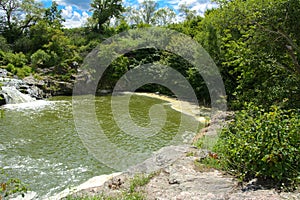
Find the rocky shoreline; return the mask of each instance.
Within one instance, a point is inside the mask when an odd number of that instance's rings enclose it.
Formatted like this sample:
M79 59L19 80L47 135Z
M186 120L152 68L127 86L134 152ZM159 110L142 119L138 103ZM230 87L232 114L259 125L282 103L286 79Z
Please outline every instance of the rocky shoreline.
M63 95L65 96L72 95L74 84L74 80L66 81L62 81L56 80L50 76L35 76L35 77L31 75L22 79L10 73L5 69L0 68L0 86L2 90L0 88L0 102L0 106L5 104L16 103L23 103L18 101L14 102L9 101L13 99L12 94L8 90L10 89L19 91L20 93L28 96L35 100L43 99L47 98L51 96L56 96Z
M130 186L130 181L138 174L155 174L146 185L138 187L137 190L141 192L147 200L183 200L187 199L200 200L213 200L217 199L224 200L275 200L284 199L295 200L300 198L300 193L279 193L272 189L267 189L262 186L260 187L253 181L242 186L237 179L223 172L213 169L200 169L195 166L195 162L200 158L205 158L208 154L208 150L200 150L190 146L170 146L164 148L153 154L153 156L142 163L131 168L124 172L96 177L77 187L72 190L65 191L53 197L49 198L49 200L65 199L70 195L74 197L90 197L104 195L107 197L118 197L125 192L129 190Z

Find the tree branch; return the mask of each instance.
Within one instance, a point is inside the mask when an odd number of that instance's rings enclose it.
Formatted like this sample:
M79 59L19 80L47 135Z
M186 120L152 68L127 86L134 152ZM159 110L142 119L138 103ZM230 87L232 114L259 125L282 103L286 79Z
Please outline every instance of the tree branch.
M300 49L299 47L288 35L281 31L280 30L276 31L271 30L267 28L266 28L260 24L256 22L255 23L256 25L264 31L277 35L283 38L287 41L289 45L285 45L285 47L289 55L290 56L295 67L295 72L300 75L300 67L296 54L300 55Z

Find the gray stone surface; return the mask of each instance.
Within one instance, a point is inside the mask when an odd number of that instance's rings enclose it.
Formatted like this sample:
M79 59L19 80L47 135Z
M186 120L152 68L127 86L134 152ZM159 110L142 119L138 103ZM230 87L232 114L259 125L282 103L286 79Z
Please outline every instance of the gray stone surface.
M17 90L23 94L28 95L32 98L37 99L41 99L45 96L44 95L43 91L37 85L33 83L33 76L30 81L23 80L15 78L9 77L8 76L8 72L4 69L0 69L0 82L3 88L8 88L9 93L4 90L0 90L0 96L4 98L5 100L6 101L1 100L0 105L1 105L12 102L20 102L17 100L15 101L11 98L15 98L11 95L11 91ZM18 96L17 93L16 96Z
M300 194L296 192L292 193L278 193L272 189L245 190L238 184L238 180L217 170L211 169L203 171L194 166L196 161L208 154L208 152L204 150L199 150L195 148L186 146L169 146L171 147L166 147L155 153L151 158L140 164L131 168L127 171L118 176L117 176L98 187L93 187L83 190L75 195L80 196L92 196L102 194L110 196L117 196L128 190L130 180L133 176L135 174L156 172L157 174L151 179L149 183L144 186L137 188L137 190L143 192L146 200L191 200L271 200L288 199L295 200L300 199ZM187 156L187 152L192 152L191 156Z
M171 146L165 147L154 153L152 157L137 165L129 168L129 169L125 172L129 174L142 173L149 174L159 170L166 167L170 165L178 159L183 156L188 152L189 148L189 146L185 145L187 146Z

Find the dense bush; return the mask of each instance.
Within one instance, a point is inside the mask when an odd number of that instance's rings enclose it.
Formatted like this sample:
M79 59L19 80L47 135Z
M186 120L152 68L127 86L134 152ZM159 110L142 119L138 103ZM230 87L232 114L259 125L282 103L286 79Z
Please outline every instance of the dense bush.
M14 74L16 73L16 69L14 65L10 63L6 66L7 71L8 71Z
M1 55L2 64L5 65L12 64L16 67L20 67L20 68L24 66L25 66L28 61L26 57L22 52L18 53L14 53L8 52L6 53L2 52Z
M34 67L44 67L48 63L51 58L51 56L43 50L40 49L38 50L34 53L31 56L31 62Z
M32 68L28 66L24 66L21 68L17 68L16 70L16 74L19 78L23 78L30 75L32 72Z
M9 51L10 50L10 46L9 45L4 37L0 35L0 50L3 51Z
M223 129L215 149L225 161L226 165L236 173L242 180L248 180L255 177L265 179L271 179L279 183L288 183L293 185L300 182L300 115L299 110L283 110L278 107L272 106L268 112L252 104L247 104L247 109L237 112L233 121L229 124L227 128Z

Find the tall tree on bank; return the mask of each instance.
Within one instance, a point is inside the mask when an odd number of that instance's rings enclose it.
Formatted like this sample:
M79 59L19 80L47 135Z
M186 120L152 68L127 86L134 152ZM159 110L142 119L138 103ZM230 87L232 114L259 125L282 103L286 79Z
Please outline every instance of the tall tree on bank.
M21 1L17 0L0 0L0 32L6 39L9 44L13 44L18 38L20 38L25 31L39 20L41 15L41 5L37 3L33 0L25 0Z
M45 10L44 16L44 20L47 21L50 26L54 28L62 28L62 23L66 21L65 20L62 16L61 14L62 12L63 11L58 9L58 5L55 0L54 2L53 0L51 7L50 7L46 9Z
M105 23L110 22L108 21L114 17L117 18L121 15L124 10L124 8L122 5L122 0L93 0L91 4L92 10L91 8L92 13L93 11L92 18L95 22L96 23L94 28L98 31L100 32L103 31L103 30Z
M167 25L172 23L176 17L176 15L175 11L167 7L158 9L158 3L152 0L145 0L139 4L137 8L130 7L127 12L128 16L129 24L134 24L135 26L148 25L155 25L162 26Z
M185 18L185 20L190 20L194 18L195 18L196 14L196 11L194 10L189 9L188 5L186 4L180 4L179 6L179 10Z
M158 7L158 3L154 2L156 1L151 0L147 0L143 2L142 2L139 7L140 13L142 18L144 22L144 23L149 24L153 23L152 22L153 17Z
M265 109L273 105L277 105L288 108L299 106L300 98L300 86L299 82L300 66L300 50L299 17L300 9L299 0L270 0L266 1L254 0L234 0L232 1L220 0L219 8L213 10L207 14L203 21L207 28L216 31L205 30L208 32L207 36L212 36L211 33L215 32L218 40L214 45L214 49L219 49L215 57L218 58L219 65L225 81L228 96L233 108L241 108L244 102L252 101L257 104L264 105Z

